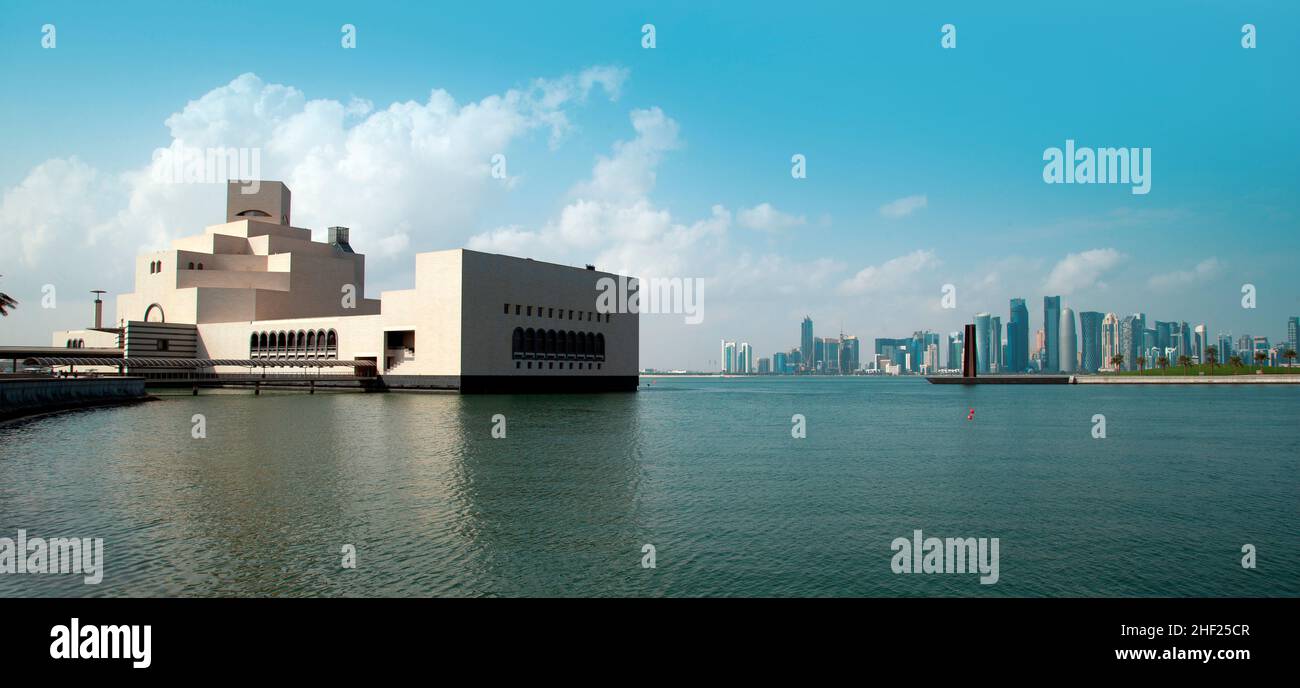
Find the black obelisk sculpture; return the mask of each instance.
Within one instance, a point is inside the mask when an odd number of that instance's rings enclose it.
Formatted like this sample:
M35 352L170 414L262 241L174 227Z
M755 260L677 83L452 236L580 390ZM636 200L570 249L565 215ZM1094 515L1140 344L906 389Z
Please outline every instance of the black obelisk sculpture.
M962 372L963 378L977 378L976 336L974 324L966 324L964 329L963 352L963 365Z

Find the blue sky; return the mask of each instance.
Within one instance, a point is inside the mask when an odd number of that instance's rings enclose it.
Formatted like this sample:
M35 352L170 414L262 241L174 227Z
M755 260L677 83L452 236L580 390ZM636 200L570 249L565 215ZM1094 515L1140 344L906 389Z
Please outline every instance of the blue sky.
M671 316L644 316L643 366L707 368L721 338L751 341L760 356L797 345L799 318L811 313L820 335L904 336L917 329L951 330L982 309L1006 315L1008 297L1027 297L1036 329L1046 288L1059 288L1070 307L1208 323L1211 330L1279 336L1300 305L1294 274L1300 226L1296 73L1300 12L1293 3L1105 3L1079 11L1018 2L978 8L969 3L863 4L564 3L313 5L220 3L141 4L7 3L0 10L0 86L10 95L0 112L6 155L0 161L0 240L12 247L36 222L48 238L23 253L0 251L0 286L24 303L0 328L0 342L46 341L49 328L83 325L82 293L93 287L129 290L123 271L136 252L221 219L222 192L215 186L184 201L132 187L128 173L147 167L153 150L174 142L168 118L244 75L254 97L279 84L301 95L282 105L282 118L313 101L370 104L343 119L344 135L396 103L428 104L433 89L443 89L459 108L605 69L617 86L573 87L558 108L526 106L522 124L497 138L475 131L474 111L458 110L445 133L465 155L498 148L509 158L510 185L448 180L455 166L420 152L400 159L407 195L429 187L437 200L396 198L388 205L405 211L380 227L336 193L311 192L311 172L289 151L268 162L264 175L294 185L296 217L341 218L354 227L354 245L371 256L368 292L409 286L413 252L465 245L651 275L706 278L705 322L690 326ZM1150 147L1153 161L1151 193L1142 196L1116 185L1045 185L1042 152L1070 138L1081 146ZM236 95L218 93L187 116L213 145L270 145L255 108L222 123ZM62 302L53 312L35 312L41 284L59 284ZM782 221L746 227L744 211L767 204ZM900 217L881 212L888 203L921 195L926 204ZM958 288L957 311L937 308L945 282ZM1240 308L1241 284L1258 287L1259 308ZM357 26L357 49L340 48L340 25ZM1241 25L1257 26L1258 48L1241 48ZM41 49L41 25L56 25L57 48ZM790 157L807 156L808 178L792 179ZM940 48L940 26L957 28L957 48ZM641 25L655 24L656 48L642 49ZM346 187L359 198L377 197L368 180ZM326 131L299 126L301 137L334 141ZM123 211L132 189L144 200Z

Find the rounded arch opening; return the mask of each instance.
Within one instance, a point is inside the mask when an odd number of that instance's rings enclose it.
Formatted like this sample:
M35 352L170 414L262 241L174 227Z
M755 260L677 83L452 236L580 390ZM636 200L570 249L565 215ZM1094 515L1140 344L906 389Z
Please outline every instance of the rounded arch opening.
M162 307L157 303L152 303L147 308L144 314L143 320L146 322L156 322L165 323L165 314ZM156 312L157 320L151 320L151 316Z

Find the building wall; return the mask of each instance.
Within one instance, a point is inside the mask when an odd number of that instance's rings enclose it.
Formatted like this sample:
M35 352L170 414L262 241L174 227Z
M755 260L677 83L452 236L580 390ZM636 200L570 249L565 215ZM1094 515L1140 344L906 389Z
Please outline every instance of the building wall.
M440 252L459 254L462 258L463 275L462 352L461 375L515 375L600 377L637 375L639 368L639 327L637 314L621 313L597 314L598 282L601 278L619 279L615 274L513 257L466 250ZM547 330L600 333L605 337L605 360L588 362L600 366L595 368L577 365L580 361L555 360L556 366L528 369L527 362L512 359L512 335L516 327ZM533 316L527 316L528 306L533 307ZM417 283L423 276L423 270L417 274ZM521 306L519 315L515 315L515 306Z

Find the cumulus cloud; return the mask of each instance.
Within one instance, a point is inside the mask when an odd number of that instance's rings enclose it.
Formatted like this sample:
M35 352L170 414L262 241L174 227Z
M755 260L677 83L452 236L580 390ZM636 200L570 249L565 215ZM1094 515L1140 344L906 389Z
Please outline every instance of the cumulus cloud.
M366 100L311 99L293 86L265 82L249 72L192 100L164 120L170 137L142 166L120 170L96 170L76 157L49 160L37 166L15 187L6 189L0 211L0 243L21 248L22 266L30 271L54 267L77 271L94 259L96 273L103 273L105 259L129 266L138 251L166 246L171 238L195 232L223 216L224 178L200 180L209 183L176 183L172 162L192 151L243 149L257 162L257 177L284 181L294 190L294 225L318 229L335 223L353 227L353 244L379 258L403 254L417 241L421 248L459 242L485 196L506 186L491 178L491 158L533 130L547 131L553 143L572 130L567 110L596 90L616 99L628 72L623 68L600 66L554 79L534 79L527 86L462 104L441 88L432 90L424 101L395 102L379 110ZM95 249L80 257L77 247ZM231 169L228 177L249 176ZM651 131L653 120L642 124Z
M737 214L737 222L739 226L757 231L774 232L781 231L806 224L806 219L802 216L797 216L779 211L769 203L766 202L754 207L740 210Z
M1188 286L1212 277L1218 273L1221 266L1216 258L1211 257L1200 262L1190 270L1176 271L1149 277L1148 286L1157 289L1174 289Z
M928 203L926 195L913 195L897 199L880 207L879 211L882 216L895 219L907 216L918 210L925 208Z
M918 250L911 253L891 259L877 266L867 266L839 285L839 292L850 295L856 295L889 291L909 286L914 275L923 271L935 269L939 263L933 252L928 250Z
M1088 287L1104 287L1105 283L1101 281L1101 277L1120 263L1125 256L1112 248L1104 248L1069 254L1055 265L1049 274L1043 288L1047 294L1071 294Z

